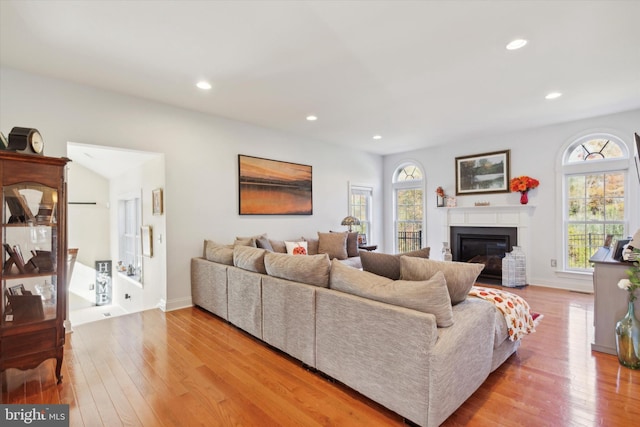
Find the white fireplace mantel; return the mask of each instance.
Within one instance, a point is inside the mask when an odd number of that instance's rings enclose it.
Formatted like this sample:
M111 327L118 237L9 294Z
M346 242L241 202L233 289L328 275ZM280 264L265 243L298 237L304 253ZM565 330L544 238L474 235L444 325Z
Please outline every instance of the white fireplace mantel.
M525 253L527 261L527 284L529 279L531 253L530 220L536 207L528 204L526 205L499 205L459 207L455 207L447 208L447 218L445 228L445 234L449 239L451 235L450 227L456 226L477 227L516 227L518 244Z

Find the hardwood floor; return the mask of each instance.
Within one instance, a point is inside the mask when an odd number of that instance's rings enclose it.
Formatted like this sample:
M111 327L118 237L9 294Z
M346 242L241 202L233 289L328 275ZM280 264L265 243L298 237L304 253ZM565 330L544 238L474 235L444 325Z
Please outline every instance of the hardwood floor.
M404 424L402 418L345 387L304 369L300 363L270 348L211 314L193 307L166 313L154 310L104 320L76 327L74 333L67 335L62 385L55 385L54 362L48 361L31 371L9 370L3 374L2 403L68 403L71 426L276 426L391 426ZM513 292L522 295L534 310L545 316L536 333L525 337L520 350L489 377L483 385L445 422L444 426L629 426L640 420L640 371L633 371L619 365L616 357L591 351L593 312L593 296L531 286Z

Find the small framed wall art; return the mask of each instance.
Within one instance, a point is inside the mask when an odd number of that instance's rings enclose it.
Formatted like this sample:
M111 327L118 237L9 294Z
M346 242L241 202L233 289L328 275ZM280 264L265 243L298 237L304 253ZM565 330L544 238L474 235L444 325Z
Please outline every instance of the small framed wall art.
M163 192L162 188L157 188L152 191L152 207L153 215L162 215L163 213Z
M152 226L141 226L142 251L142 255L149 258L153 257L153 241Z
M493 152L460 157L456 157L455 161L456 183L456 195L463 195L483 193L496 193L509 192L510 174L510 150Z

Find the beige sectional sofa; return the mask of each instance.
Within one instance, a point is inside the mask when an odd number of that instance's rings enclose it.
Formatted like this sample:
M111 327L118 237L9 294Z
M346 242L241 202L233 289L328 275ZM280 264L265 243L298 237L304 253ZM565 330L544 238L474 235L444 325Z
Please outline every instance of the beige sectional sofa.
M242 329L255 337L348 386L415 423L422 426L438 426L447 419L520 344L509 340L505 320L492 304L481 299L460 297L462 282L475 281L481 267L438 262L425 259L387 256L391 262L400 262L400 270L408 275L430 269L439 270L427 280L397 280L352 268L324 254L301 256L284 254L247 246L221 246L208 242L204 257L193 258L191 262L191 282L193 303Z

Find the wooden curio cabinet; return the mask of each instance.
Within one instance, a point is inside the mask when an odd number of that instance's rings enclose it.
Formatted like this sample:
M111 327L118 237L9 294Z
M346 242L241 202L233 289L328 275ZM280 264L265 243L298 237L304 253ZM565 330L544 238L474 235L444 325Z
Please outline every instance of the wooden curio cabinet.
M65 165L69 160L65 158L55 158L0 151L0 186L2 190L1 234L3 263L1 272L2 300L0 307L0 371L9 368L32 369L51 357L56 359L56 378L60 382L65 337L64 322L66 315L66 260L67 246Z

